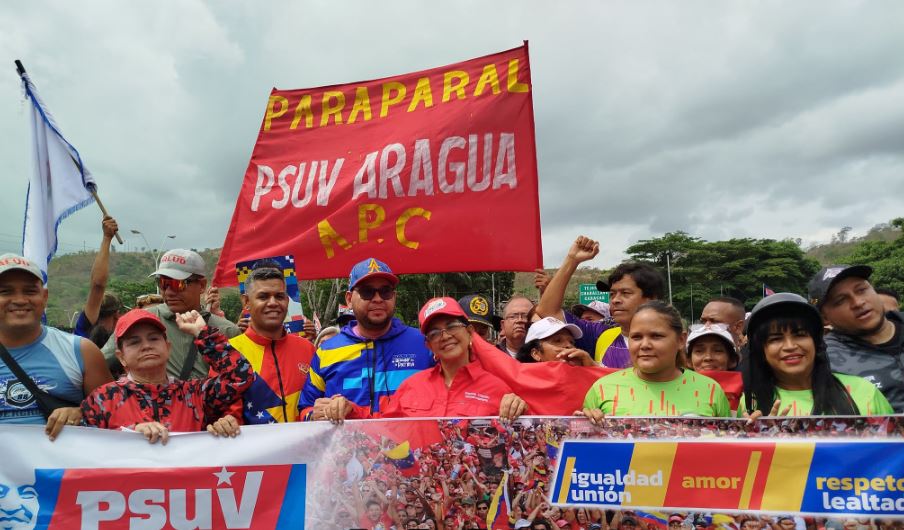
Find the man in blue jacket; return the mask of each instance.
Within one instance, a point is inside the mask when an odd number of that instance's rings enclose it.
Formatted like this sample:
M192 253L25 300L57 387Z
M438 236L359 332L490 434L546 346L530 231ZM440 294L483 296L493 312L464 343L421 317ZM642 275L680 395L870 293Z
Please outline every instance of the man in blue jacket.
M310 370L299 401L300 416L306 420L325 420L331 403L343 409L341 416L345 417L351 409L351 403L368 409L371 414L379 411L380 398L391 395L408 376L435 365L432 353L427 349L424 337L418 329L407 326L394 316L396 290L399 280L386 264L374 258L369 258L355 265L350 274L346 303L353 311L356 318L343 327L341 333L321 344L312 360Z

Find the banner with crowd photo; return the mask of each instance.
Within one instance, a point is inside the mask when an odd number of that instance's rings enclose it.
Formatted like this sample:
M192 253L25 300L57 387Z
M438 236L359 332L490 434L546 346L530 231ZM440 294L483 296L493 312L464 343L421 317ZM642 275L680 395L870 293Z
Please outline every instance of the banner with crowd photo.
M398 273L511 270L531 270L542 265L533 109L527 43L522 47L447 66L376 80L299 90L272 89L215 274L215 285L235 285L234 266L254 256L293 255L305 258L297 273L302 280L344 276L355 263L372 256L383 259Z
M101 529L133 528L156 529L304 528L321 530L378 529L418 529L459 530L519 528L532 521L546 521L550 529L660 530L677 521L686 528L731 530L842 529L846 518L854 516L863 524L904 517L904 417L765 419L749 425L744 421L697 418L613 418L596 427L584 419L529 417L507 424L488 418L350 421L338 427L325 422L244 427L239 437L224 440L205 433L174 435L165 446L148 444L139 434L68 427L54 443L48 440L39 426L0 426L5 461L0 468L0 528Z

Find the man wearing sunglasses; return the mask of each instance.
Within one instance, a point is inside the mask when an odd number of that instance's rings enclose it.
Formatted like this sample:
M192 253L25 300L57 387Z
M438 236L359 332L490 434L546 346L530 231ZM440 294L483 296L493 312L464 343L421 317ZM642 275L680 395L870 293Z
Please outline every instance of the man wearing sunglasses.
M202 295L207 288L206 267L203 258L196 252L185 249L172 249L161 256L158 269L152 274L156 279L158 290L163 297L165 303L146 308L150 312L160 318L166 328L167 338L172 345L167 368L168 374L181 380L196 379L203 379L208 377L209 368L198 353L192 336L181 331L176 324L176 315L192 311L198 311L207 323L230 338L241 334L241 330L233 323L220 316L213 315L201 306ZM102 349L108 364L112 370L121 370L121 366L115 355L116 344L112 336Z
M380 398L392 395L406 378L435 364L432 354L425 345L425 339L418 329L407 326L394 316L398 279L386 264L374 258L368 258L356 264L351 271L346 301L356 318L344 326L339 334L323 342L314 356L299 404L302 418L306 420L327 420L327 408L331 406L336 410L328 417L339 418L365 416L379 411Z

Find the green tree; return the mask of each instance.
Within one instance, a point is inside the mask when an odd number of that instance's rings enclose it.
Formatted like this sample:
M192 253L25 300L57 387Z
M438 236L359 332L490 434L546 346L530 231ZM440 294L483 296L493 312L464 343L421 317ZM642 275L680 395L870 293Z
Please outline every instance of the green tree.
M898 231L898 237L891 241L862 241L857 243L848 255L838 261L849 264L870 265L874 270L871 281L874 286L894 289L900 293L904 293L904 218L897 218L891 221L890 225Z
M796 241L745 238L711 242L690 236L683 232L667 233L663 237L640 241L626 250L631 259L655 264L666 276L666 255L671 264L672 303L689 322L698 319L702 308L708 300L720 295L736 297L744 302L748 309L761 299L764 284L776 291L785 291L805 294L807 281L819 268L818 263L806 256Z

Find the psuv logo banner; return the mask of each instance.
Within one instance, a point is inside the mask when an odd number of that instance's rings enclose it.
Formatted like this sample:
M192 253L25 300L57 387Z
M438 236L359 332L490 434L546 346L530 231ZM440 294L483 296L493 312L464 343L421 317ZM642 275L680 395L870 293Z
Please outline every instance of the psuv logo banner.
M550 491L551 501L560 506L586 506L616 508L647 508L681 510L695 509L795 513L819 515L846 514L893 516L904 516L904 445L901 441L763 440L752 441L739 440L699 441L691 440L669 441L647 440L630 442L620 441L564 440L556 474Z
M0 469L0 528L5 529L219 529L265 529L304 528L309 473L332 436L328 426L297 425L246 426L239 437L227 440L215 438L206 433L173 435L167 446L151 445L138 434L68 427L55 443L48 442L41 426L0 426L0 435L7 455Z

